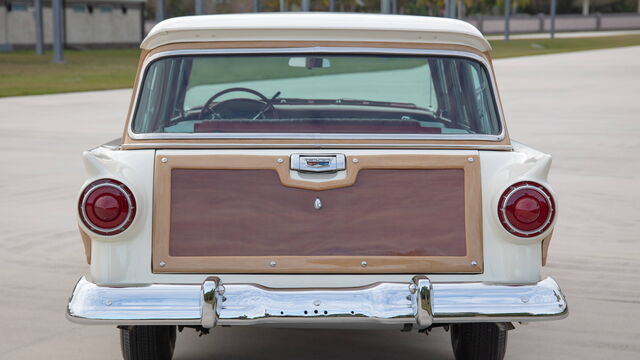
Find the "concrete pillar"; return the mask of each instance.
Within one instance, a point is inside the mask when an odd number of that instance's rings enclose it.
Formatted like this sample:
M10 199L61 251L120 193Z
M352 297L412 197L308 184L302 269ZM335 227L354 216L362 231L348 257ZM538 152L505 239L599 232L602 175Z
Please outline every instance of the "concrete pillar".
M42 0L35 0L34 5L34 12L36 43L35 50L37 55L44 55L44 38L43 25L42 4Z
M445 17L454 18L456 18L456 0L445 0Z
M539 25L539 32L544 32L545 26L545 17L544 13L538 13Z
M258 0L254 0L253 3L254 12L260 12L260 1Z
M155 8L156 16L156 21L159 22L165 19L166 15L165 14L165 0L156 0L156 10Z
M308 12L309 10L310 12L310 0L302 0L302 11Z
M195 7L194 5L196 15L203 15L204 13L204 1L202 0L195 0Z
M391 11L390 0L381 0L380 3L380 12L385 14L389 14Z
M145 23L145 12L147 4L142 2L139 17L140 27L139 25L140 32L140 36L139 41L143 40L146 34Z
M329 10L330 12L334 12L335 10L335 0L330 0L329 3Z
M53 29L53 63L64 63L63 52L63 5L62 0L52 0Z
M457 17L458 19L462 19L464 15L463 13L464 3L463 5L463 0L458 0L457 10Z
M8 12L4 11L3 21L0 22L0 26L4 27L3 28L3 33L4 37L2 41L3 41L0 45L0 52L8 51L12 51L13 49L12 45L9 42L9 30L10 32L8 25Z
M279 0L279 10L280 12L284 12L285 10L285 4L284 0Z
M582 15L584 16L588 16L589 14L590 0L582 0Z
M510 21L511 5L511 1L509 0L505 0L504 15L504 22L505 20L504 27L504 40L509 40L510 32Z
M550 19L550 36L553 40L555 37L555 24L556 16L557 0L551 0Z

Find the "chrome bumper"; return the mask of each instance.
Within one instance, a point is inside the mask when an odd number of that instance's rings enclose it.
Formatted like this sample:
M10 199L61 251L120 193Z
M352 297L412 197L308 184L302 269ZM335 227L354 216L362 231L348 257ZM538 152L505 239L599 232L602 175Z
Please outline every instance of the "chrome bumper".
M309 288L283 289L268 288L255 284L222 284L218 278L210 277L202 284L156 284L140 287L116 287L98 286L81 277L74 289L68 305L67 316L73 322L108 323L123 325L154 324L197 325L210 328L220 325L343 323L416 324L420 328L427 328L433 323L484 322L507 322L561 319L568 315L568 306L558 285L551 277L531 285L513 285L478 283L433 283L425 276L415 276L411 283L381 282L362 287L313 289Z

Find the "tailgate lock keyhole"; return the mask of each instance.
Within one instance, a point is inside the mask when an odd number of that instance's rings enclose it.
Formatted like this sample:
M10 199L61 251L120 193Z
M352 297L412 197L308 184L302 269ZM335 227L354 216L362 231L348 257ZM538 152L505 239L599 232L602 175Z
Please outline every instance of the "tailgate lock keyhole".
M323 206L322 203L321 199L318 197L317 197L314 202L314 207L316 210L320 210L322 207Z

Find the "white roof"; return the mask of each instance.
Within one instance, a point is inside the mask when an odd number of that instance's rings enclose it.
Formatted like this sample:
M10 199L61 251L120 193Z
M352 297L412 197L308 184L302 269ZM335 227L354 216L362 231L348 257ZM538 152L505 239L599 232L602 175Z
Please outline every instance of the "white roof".
M466 45L484 52L491 49L489 43L475 27L465 21L435 17L350 13L329 13L309 12L299 13L285 12L283 13L256 13L195 16L171 18L155 25L141 44L141 49L152 49L162 45L181 42L246 41L363 41L426 43Z

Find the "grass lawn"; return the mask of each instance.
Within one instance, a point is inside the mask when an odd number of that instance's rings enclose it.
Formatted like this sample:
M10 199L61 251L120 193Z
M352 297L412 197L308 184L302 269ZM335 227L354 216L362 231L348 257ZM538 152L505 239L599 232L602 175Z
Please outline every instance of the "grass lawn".
M5 53L0 53L0 97L7 96L27 95L123 88L128 88L133 85L138 59L140 53L139 49L120 49L116 50L94 50L82 51L68 50L64 52L65 64L51 64L52 55L49 51L43 56L38 56L32 51L20 51Z
M130 88L133 84L139 53L139 49L119 49L113 50L65 51L65 64L51 64L51 53L41 56L35 55L33 51L19 51L8 53L0 53L0 97L7 96L30 95L79 91ZM640 45L640 35L624 35L608 37L548 39L524 39L505 41L499 40L491 42L493 49L492 53L494 58L501 58L555 53L627 46Z
M557 53L588 50L612 48L628 46L636 46L640 45L640 35L622 35L618 36L581 38L541 39L522 39L506 41L500 40L491 41L493 58L503 58Z

